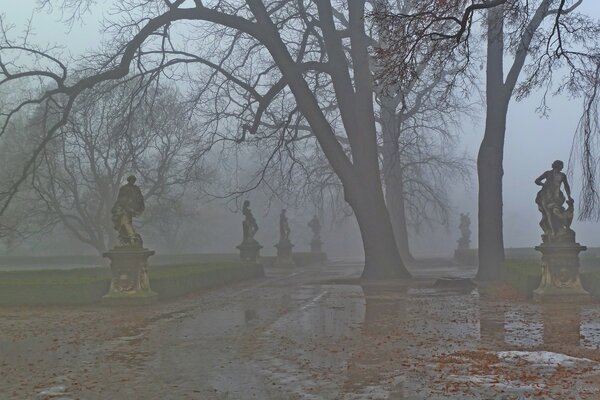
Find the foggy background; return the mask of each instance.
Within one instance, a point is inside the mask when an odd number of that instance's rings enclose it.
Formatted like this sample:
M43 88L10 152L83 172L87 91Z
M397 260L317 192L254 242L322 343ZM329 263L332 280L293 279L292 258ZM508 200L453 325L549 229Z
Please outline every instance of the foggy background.
M538 187L532 181L548 168L553 160L560 159L568 163L575 129L581 114L581 100L570 101L566 96L548 98L549 117L541 117L535 111L542 97L537 92L522 102L512 101L509 108L504 163L504 247L531 247L540 243L539 213L534 201ZM36 6L36 0L9 1L0 0L0 8L18 29L26 25L28 19L32 18L33 42L63 44L73 57L95 48L99 42L102 16L110 7L108 2L94 8L92 13L86 15L84 24L77 23L70 29L60 21L60 14L32 13ZM197 252L232 253L241 241L241 223L243 218L231 201L223 200L201 201L196 206L197 217L185 227L180 252ZM454 251L459 234L458 227L460 213L471 213L472 247L477 247L477 173L473 166L470 185L457 184L451 191L451 214L449 227L437 225L422 229L419 234L411 233L411 250L415 256L449 256ZM273 254L278 235L278 221L280 208L287 208L295 251L308 251L311 234L306 224L316 211L309 206L296 208L268 201L268 196L260 191L255 191L246 196L250 201L260 229L255 238L264 246L263 255ZM355 218L332 221L331 215L325 215L322 234L325 249L331 257L362 258L363 248ZM47 235L43 240L35 239L21 246L14 254L94 254L94 249L75 240L65 240L58 227L55 235ZM457 148L474 161L483 135L485 110L482 106L475 106L475 120L464 119ZM577 241L586 246L600 246L600 224L594 221L584 222L575 220L572 227L577 232ZM600 3L587 1L579 10L595 18L600 18ZM168 251L160 241L142 229L147 245L159 251ZM580 185L577 169L568 170L574 174L570 182L574 199L578 202Z

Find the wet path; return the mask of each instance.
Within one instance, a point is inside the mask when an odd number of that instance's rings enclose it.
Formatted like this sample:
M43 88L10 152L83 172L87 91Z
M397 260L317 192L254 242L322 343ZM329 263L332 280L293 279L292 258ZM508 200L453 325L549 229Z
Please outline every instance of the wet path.
M501 399L600 398L600 305L572 306L542 306L486 290L438 290L428 280L358 284L360 265L331 265L322 269L268 270L267 278L192 296L182 300L138 309L72 308L28 308L0 309L0 399L380 399L471 399L488 398ZM431 276L445 268L437 263L422 275ZM469 275L465 269L455 275Z

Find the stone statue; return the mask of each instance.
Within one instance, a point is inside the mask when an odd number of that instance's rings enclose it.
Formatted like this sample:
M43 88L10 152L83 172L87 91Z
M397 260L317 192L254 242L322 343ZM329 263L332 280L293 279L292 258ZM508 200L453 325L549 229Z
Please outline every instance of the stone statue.
M543 187L537 194L535 201L539 210L542 214L542 218L539 224L544 233L542 236L543 242L552 241L575 241L575 234L570 227L573 219L574 207L574 201L571 196L570 186L569 186L566 175L562 171L564 165L562 161L557 160L552 163L552 169L543 173L534 181L538 185ZM567 199L561 190L561 185L563 186L567 197ZM566 199L567 208L562 207Z
M245 217L242 224L243 232L243 239L240 245L236 246L240 251L240 257L242 261L256 263L260 255L260 250L262 247L254 237L259 228L250 208L250 202L246 199L243 204L242 213Z
M465 214L461 213L460 216L460 220L459 229L461 233L461 237L458 241L458 249L469 249L471 240L470 238L471 234L470 226L471 222L470 218L469 213Z
M119 241L121 246L136 247L143 247L142 238L135 230L132 223L133 217L139 217L143 212L145 208L143 196L139 187L135 185L136 177L132 175L127 178L128 183L122 186L119 190L117 198L111 210L114 228L119 234Z
M323 253L322 248L323 243L321 240L321 225L319 220L316 215L308 222L308 226L312 231L313 237L310 243L311 253ZM322 254L322 262L324 259L324 254Z
M321 225L319 220L316 215L314 216L313 216L312 220L309 221L308 226L312 231L313 233L313 241L321 239L320 235L321 229Z
M286 214L286 210L282 209L280 216L279 226L280 234L280 243L287 242L289 242L289 236L291 232Z
M574 212L574 201L571 196L571 192L566 176L562 171L564 165L562 161L557 160L552 163L552 169L543 173L534 182L542 187L534 200L543 216L539 224L544 232L542 236L543 243L534 248L542 253L541 262L542 275L539 287L533 291L533 299L538 302L558 302L562 303L589 302L593 297L582 287L579 269L579 253L588 249L575 241L575 233L571 228ZM562 186L567 196L560 190ZM567 208L563 207L566 201Z
M254 237L259 228L250 208L250 202L246 199L243 204L242 214L243 214L245 218L243 222L243 242L241 243L246 243L255 241Z

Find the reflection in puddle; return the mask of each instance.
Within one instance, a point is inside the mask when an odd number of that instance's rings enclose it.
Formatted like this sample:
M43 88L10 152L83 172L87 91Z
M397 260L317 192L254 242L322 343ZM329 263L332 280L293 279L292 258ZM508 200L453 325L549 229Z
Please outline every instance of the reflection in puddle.
M505 343L516 346L536 347L542 344L544 339L543 324L540 319L540 316L531 310L528 310L526 306L521 306L517 305L512 307L504 313L504 320L503 327Z

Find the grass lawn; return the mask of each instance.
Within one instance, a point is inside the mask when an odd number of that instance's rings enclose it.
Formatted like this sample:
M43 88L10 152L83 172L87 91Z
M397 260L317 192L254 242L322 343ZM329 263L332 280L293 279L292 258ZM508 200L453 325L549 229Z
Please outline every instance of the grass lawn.
M110 283L110 271L108 267L70 269L13 271L0 272L0 305L63 305L70 304L75 305L96 303L107 293ZM160 299L174 298L204 288L215 287L232 282L259 277L264 275L261 265L244 265L238 262L223 262L202 263L150 266L149 272L151 288L158 293Z

